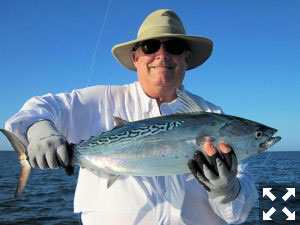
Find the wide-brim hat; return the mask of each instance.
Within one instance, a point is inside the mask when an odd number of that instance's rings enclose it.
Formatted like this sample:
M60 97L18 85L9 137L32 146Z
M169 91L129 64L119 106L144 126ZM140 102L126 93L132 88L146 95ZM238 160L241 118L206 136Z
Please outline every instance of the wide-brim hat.
M178 16L174 11L167 9L161 9L151 13L151 14L147 16L138 30L137 39L127 42L120 44L115 45L112 49L112 53L121 64L130 70L137 71L132 61L131 56L132 51L134 46L138 43L145 40L159 38L168 37L172 37L184 39L186 41L191 52L191 58L188 65L187 70L197 67L205 62L210 56L212 52L213 45L212 41L206 38L197 36L186 35L186 33L183 24Z

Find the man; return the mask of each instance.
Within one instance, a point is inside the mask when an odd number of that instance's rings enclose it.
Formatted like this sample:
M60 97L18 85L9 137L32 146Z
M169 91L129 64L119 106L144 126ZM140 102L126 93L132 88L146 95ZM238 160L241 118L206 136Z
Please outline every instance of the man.
M180 104L175 93L175 88L181 88L197 102L205 111L218 113L222 113L220 108L186 91L182 85L186 71L194 68L200 65L208 59L212 50L212 42L205 38L186 35L183 25L179 17L172 10L156 10L145 19L138 32L137 40L117 45L112 50L113 54L122 65L129 69L137 72L138 82L122 86L97 86L73 91L72 93L48 94L41 97L35 97L26 102L22 109L6 123L6 129L16 133L19 137L28 147L29 160L32 167L44 169L49 168L53 169L58 168L60 164L68 165L69 161L65 143L77 143L81 140L97 135L114 127L113 115L129 121L133 121L163 115L175 113ZM257 193L253 182L244 165L240 165L238 175L236 158L231 148L225 143L220 143L215 147L208 136L205 146L206 156L199 152L195 152L195 158L189 161L188 166L197 179L189 180L184 176L137 177L129 176L122 176L108 189L106 188L107 180L84 169L80 169L74 202L75 212L82 213L81 217L83 224L164 224L201 224L205 225L235 223L240 223L246 220L247 216L257 197ZM223 154L222 158L217 151L217 147Z

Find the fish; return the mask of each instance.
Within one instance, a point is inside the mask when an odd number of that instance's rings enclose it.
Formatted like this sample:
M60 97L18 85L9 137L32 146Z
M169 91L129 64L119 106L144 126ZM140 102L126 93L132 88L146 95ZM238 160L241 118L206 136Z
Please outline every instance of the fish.
M254 121L235 116L209 112L205 112L194 100L181 90L176 89L177 99L181 102L180 106L175 114L161 116L130 122L118 117L114 117L115 126L112 130L102 133L98 136L92 136L87 140L83 140L76 144L68 144L68 151L71 163L65 167L67 174L71 175L75 166L85 168L99 176L106 176L108 180L107 189L122 175L131 176L157 176L180 175L191 175L191 172L187 165L189 160L193 159L194 153L200 151L204 152L204 145L208 136L219 152L217 144L223 141L232 147L239 162L254 155L264 151L280 141L281 137L274 135L278 130ZM30 174L31 168L26 147L14 134L7 130L1 129L1 131L7 138L19 157L20 171L19 179L14 198L18 198L25 187Z

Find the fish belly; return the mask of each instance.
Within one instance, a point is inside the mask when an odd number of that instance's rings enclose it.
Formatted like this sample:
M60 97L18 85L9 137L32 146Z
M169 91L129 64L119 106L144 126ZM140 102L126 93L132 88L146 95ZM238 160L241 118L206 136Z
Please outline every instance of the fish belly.
M176 175L188 173L190 171L187 165L188 160L193 158L193 155L195 151L195 146L193 142L187 140L178 142L160 141L155 141L143 141L143 143L132 143L125 145L114 145L108 148L115 148L115 152L111 149L105 149L110 154L105 154L103 149L100 155L95 154L91 155L81 155L80 157L84 158L84 161L92 165L79 165L92 170L97 170L100 172L108 174L126 175L137 176L157 176Z

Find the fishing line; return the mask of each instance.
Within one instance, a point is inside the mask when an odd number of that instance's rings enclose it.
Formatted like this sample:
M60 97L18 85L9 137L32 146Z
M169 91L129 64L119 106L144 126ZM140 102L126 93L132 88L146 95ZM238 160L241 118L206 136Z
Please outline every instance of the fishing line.
M112 0L109 0L108 6L106 10L104 21L103 21L100 33L98 37L95 50L93 55L92 60L89 71L88 79L87 80L86 87L88 87L90 81L94 66L95 58L99 48L100 48L100 43L104 27L106 23L107 15L108 15L111 3Z
M268 154L264 160L262 164L261 162L261 167L266 164L267 161L271 158L273 157L270 157L271 152L269 151L268 150ZM255 184L256 182L256 181L259 176L260 175L261 175L262 168L260 168L259 173L257 173L254 179Z

